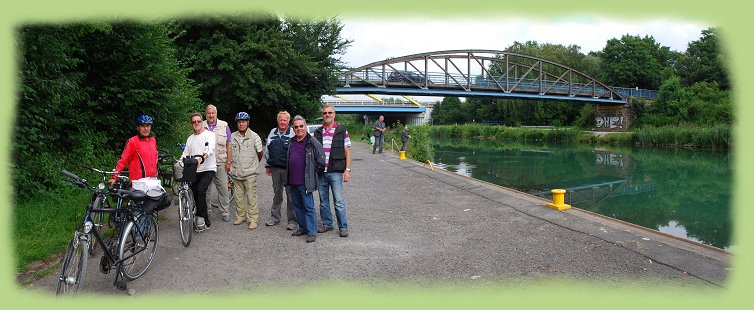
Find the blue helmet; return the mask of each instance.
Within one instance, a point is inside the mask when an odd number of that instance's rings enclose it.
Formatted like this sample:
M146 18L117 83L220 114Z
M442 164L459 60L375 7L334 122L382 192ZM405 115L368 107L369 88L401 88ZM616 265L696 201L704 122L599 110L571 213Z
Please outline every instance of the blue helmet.
M250 115L246 112L240 112L236 115L235 119L236 121L243 120L250 120Z
M153 119L149 116L145 114L140 114L142 115L137 116L136 120L137 124L153 124Z

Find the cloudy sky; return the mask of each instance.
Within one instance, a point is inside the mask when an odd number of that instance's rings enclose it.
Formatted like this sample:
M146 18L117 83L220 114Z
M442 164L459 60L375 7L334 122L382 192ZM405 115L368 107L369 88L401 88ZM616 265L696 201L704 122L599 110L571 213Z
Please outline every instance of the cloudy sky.
M640 21L636 22L596 17L569 17L538 19L514 17L502 17L495 19L431 19L421 18L385 19L342 19L344 26L342 36L354 41L341 59L349 66L356 67L388 58L426 52L456 49L482 49L503 50L515 42L536 41L541 44L546 43L569 45L574 44L580 46L583 53L601 50L609 39L618 38L625 34L642 36L649 35L662 45L681 52L685 51L688 43L699 39L703 30L713 26L689 21L662 19Z

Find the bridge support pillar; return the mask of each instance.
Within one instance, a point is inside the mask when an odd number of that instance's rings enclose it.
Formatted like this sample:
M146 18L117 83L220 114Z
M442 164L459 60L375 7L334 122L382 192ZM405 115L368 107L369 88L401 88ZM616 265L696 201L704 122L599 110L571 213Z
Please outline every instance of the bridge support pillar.
M625 106L597 106L595 113L595 126L594 131L607 131L614 132L627 131L635 117L630 104Z

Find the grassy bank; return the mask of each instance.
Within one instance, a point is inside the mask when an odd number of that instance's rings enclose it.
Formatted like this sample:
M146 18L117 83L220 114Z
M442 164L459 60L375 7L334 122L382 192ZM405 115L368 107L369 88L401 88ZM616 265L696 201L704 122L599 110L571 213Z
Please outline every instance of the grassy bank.
M24 271L31 262L48 258L52 254L63 252L72 238L74 230L83 216L86 206L89 201L89 192L71 186L40 194L24 202L16 205L14 215L12 238L14 242L16 271Z
M472 124L464 125L451 125L429 126L432 136L457 139L487 139L532 142L538 141L558 143L600 144L642 146L663 146L726 149L733 147L733 132L731 126L719 125L712 127L652 127L640 128L630 132L622 132L603 135L597 135L577 129L563 128L548 129L495 126Z

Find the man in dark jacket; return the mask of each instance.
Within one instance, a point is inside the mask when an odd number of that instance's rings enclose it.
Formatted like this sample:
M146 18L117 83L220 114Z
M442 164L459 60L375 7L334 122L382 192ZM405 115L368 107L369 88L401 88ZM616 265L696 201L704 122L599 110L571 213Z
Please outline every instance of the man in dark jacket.
M316 218L313 197L313 192L317 190L319 186L319 181L318 174L324 170L325 162L325 156L321 144L309 135L307 131L305 119L298 115L294 117L293 128L295 135L290 144L288 151L288 163L286 168L289 189L291 193L291 199L298 223L299 228L291 236L300 236L306 234L306 243L315 242L317 233Z
M265 171L267 175L272 177L272 184L274 194L271 209L271 217L266 223L267 226L277 225L281 219L281 209L283 202L283 192L285 189L287 226L287 230L293 230L297 229L297 219L291 203L291 197L289 189L285 188L287 181L287 174L286 170L288 150L291 138L295 136L292 129L289 125L290 115L287 111L280 111L277 116L277 127L272 129L268 135L264 153L265 159Z
M319 177L320 187L319 193L320 199L320 213L322 225L317 231L322 233L333 230L333 221L332 214L330 210L330 201L329 196L331 188L334 202L336 216L338 224L340 237L346 237L349 235L346 214L346 204L343 195L343 183L350 181L351 163L351 158L350 151L351 143L349 135L345 127L338 125L335 121L335 111L333 105L324 105L322 109L323 125L315 131L314 136L322 144L325 155L325 172Z

